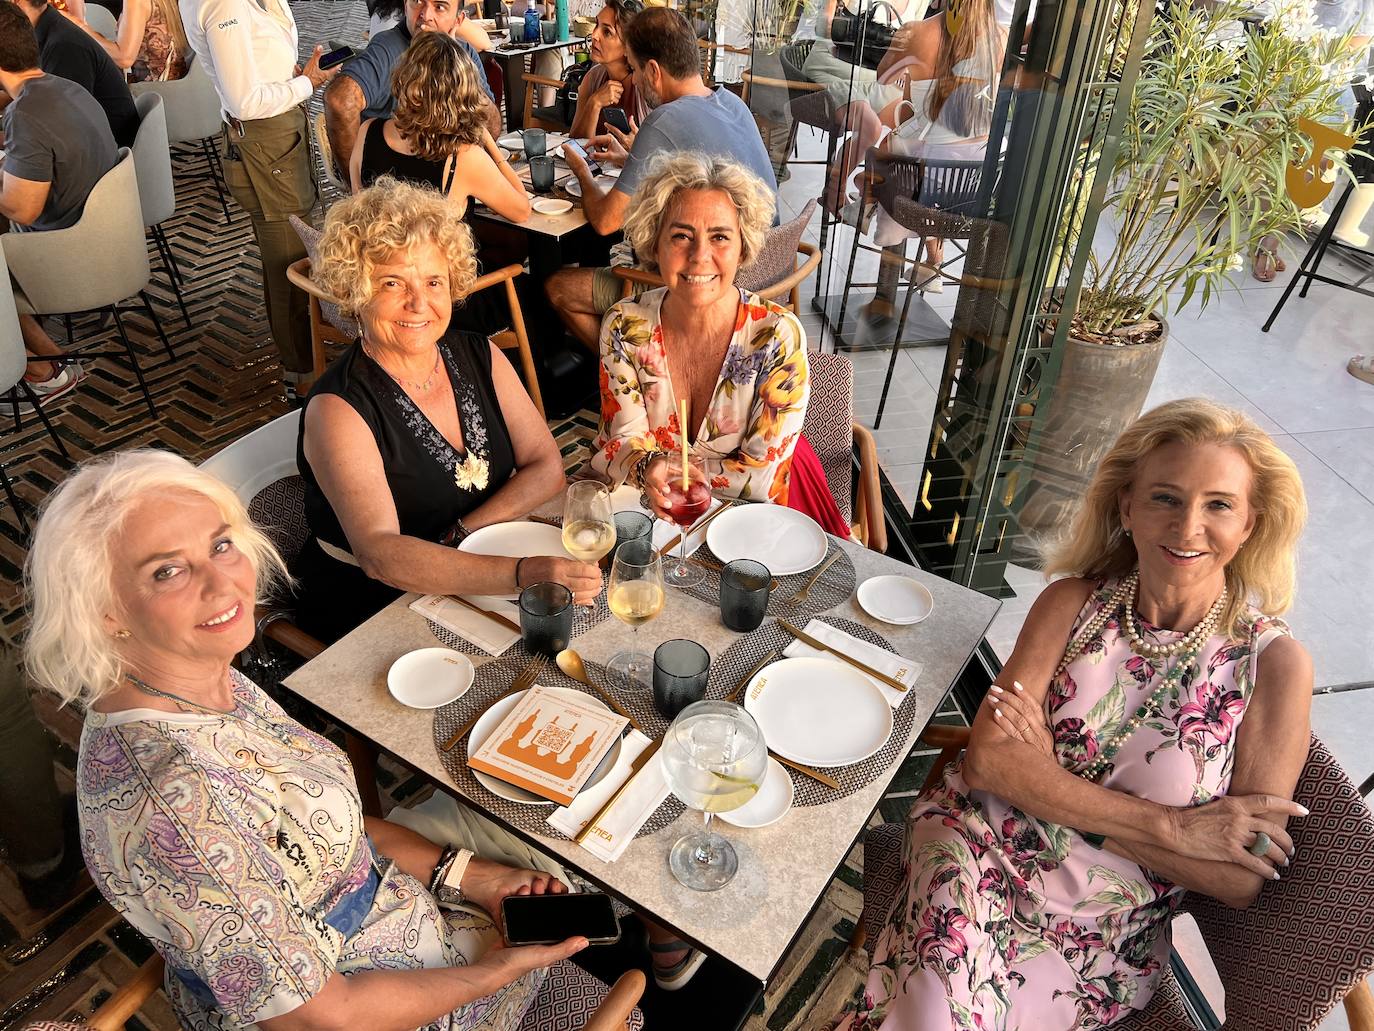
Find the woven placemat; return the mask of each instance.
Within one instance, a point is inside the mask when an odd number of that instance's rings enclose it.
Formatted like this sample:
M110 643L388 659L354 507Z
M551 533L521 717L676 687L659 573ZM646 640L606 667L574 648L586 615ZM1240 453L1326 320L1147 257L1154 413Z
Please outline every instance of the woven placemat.
M471 797L482 799L485 808L507 822L524 830L553 838L567 837L546 822L553 809L553 805L530 805L513 802L496 795L483 786L467 766L467 737L445 753L441 747L453 732L488 708L504 694L531 660L528 656L508 654L477 667L473 685L459 700L435 710L434 741L444 767L457 785ZM588 661L585 665L590 679L603 687L638 720L644 732L652 739L660 738L670 723L654 710L649 687L636 690L613 686L606 667ZM636 836L654 833L673 822L686 808L671 793L638 832ZM571 688L596 697L595 693L568 677L551 661L545 659L537 680L545 686Z
M841 784L838 791L785 766L794 784L794 806L812 806L832 802L863 788L898 759L912 726L915 707L905 701L894 713L894 729L883 749L870 758L849 766L822 770ZM780 653L795 639L776 622L768 622L752 633L736 642L712 662L708 697L725 697L733 691L742 677L769 651L775 649ZM841 617L823 616L822 621L855 637L895 653L891 645L871 629Z
M575 606L572 624L572 637L576 638L594 628L611 615L607 602L608 575L603 573L602 589L592 606ZM489 653L437 623L425 618L430 630L437 639L447 647L469 655L488 655ZM523 641L517 640L502 656L515 655L529 657L530 653L525 649ZM510 617L518 623L518 612Z
M856 573L852 560L835 538L827 535L828 548L825 562L838 552L839 556L812 587L806 598L792 606L786 602L796 595L814 574L814 569L797 574L775 577L778 586L771 592L766 617L784 618L794 623L828 611L848 600L855 593ZM717 608L720 602L720 575L722 562L704 542L689 560L689 566L702 570L706 576L700 584L686 589L687 593ZM676 562L674 557L665 560L665 567Z

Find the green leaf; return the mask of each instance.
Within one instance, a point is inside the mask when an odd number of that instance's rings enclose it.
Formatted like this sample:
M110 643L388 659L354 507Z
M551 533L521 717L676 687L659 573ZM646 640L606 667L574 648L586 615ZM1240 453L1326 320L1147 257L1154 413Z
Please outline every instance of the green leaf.
M1125 721L1125 692L1120 683L1116 683L1085 715L1084 721L1099 738L1104 737L1103 730L1112 731Z

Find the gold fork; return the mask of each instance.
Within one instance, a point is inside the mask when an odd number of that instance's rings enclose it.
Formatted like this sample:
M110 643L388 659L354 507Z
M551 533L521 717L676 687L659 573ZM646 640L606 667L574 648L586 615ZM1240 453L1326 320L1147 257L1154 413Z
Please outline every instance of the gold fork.
M543 665L543 658L536 658L529 663L515 679L510 688L490 704L494 705L513 694L526 690L532 686ZM484 709L476 714L465 724L453 733L441 746L441 751L447 752L457 745L472 729L487 709Z
M805 583L803 587L783 603L786 607L794 608L807 598L811 590L830 566L834 564L841 557L841 552L838 548L816 571L812 577Z

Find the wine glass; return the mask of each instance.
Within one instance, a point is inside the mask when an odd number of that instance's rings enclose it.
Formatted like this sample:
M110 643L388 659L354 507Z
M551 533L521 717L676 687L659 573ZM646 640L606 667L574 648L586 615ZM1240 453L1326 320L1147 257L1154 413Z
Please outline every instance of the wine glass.
M589 480L583 480L572 484L566 492L563 513L562 540L564 549L570 556L585 562L596 563L615 547L616 535L610 493L603 484Z
M711 493L704 469L690 454L685 457L679 450L665 453L665 491L669 499L668 510L669 517L682 531L677 563L666 572L664 581L676 587L689 588L702 583L705 574L702 570L687 564L687 552L689 529L711 506Z
M678 881L694 891L713 891L727 884L738 870L738 856L730 844L710 829L714 814L740 808L756 795L766 775L769 754L761 731L754 719L738 704L707 699L685 707L662 738L661 765L669 788L687 807L704 811L703 829L683 836L669 849L669 867Z
M614 615L633 629L631 648L613 656L607 666L613 676L623 678L632 685L649 683L651 657L638 649L638 627L661 613L665 599L661 559L650 540L628 541L617 549L612 565L608 591L608 606Z

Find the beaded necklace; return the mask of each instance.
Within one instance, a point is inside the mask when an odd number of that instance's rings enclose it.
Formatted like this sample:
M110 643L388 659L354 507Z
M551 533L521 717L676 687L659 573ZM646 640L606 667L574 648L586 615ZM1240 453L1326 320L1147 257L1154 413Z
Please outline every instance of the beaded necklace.
M1228 592L1225 588L1201 621L1183 638L1168 645L1155 645L1144 641L1136 624L1136 606L1139 574L1137 570L1125 577L1104 606L1067 648L1054 676L1059 677L1117 613L1122 612L1121 624L1133 652L1146 658L1178 658L1159 685L1115 731L1102 741L1098 754L1076 774L1087 780L1095 780L1102 776L1120 749L1146 718L1160 711L1160 704L1165 696L1195 664L1202 647L1215 630L1228 601Z

